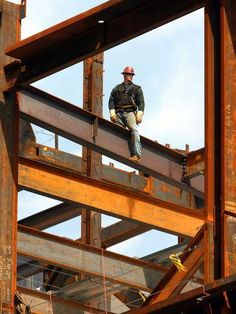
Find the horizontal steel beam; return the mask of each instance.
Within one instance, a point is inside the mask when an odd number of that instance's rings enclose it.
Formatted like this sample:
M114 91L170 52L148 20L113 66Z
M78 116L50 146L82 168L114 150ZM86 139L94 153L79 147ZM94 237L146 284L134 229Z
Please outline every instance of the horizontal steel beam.
M153 29L200 8L204 5L204 0L172 0L167 2L166 0L112 0L54 26L42 32L23 40L8 48L6 54L22 61L23 62L7 69L7 75L11 76L15 69L19 66L18 79L18 84L27 84L60 70L75 63L86 59L91 56L120 44ZM103 24L97 22L103 20Z
M55 291L55 295L68 299L85 303L91 302L99 299L100 298L104 299L104 288L106 292L107 297L108 296L109 296L120 291L121 290L125 288L125 287L120 285L120 284L112 282L105 280L105 283L101 277L101 279L95 278L86 278L88 279L78 281L74 283L60 288L58 292ZM132 289L137 290L134 288L130 288Z
M57 199L69 202L77 203L85 208L92 209L110 215L127 220L138 221L148 225L152 228L159 229L176 234L181 234L190 236L194 236L201 227L204 222L205 215L196 210L188 209L182 207L174 204L162 201L135 191L125 190L116 186L93 179L73 174L72 173L53 168L34 162L24 159L19 159L19 170L18 185L29 190L36 191L41 194L51 196Z
M52 235L33 229L23 226L19 226L18 231L17 252L21 255L26 256L34 260L38 260L51 265L54 265L77 272L81 272L93 276L102 278L104 272L103 268L105 267L106 279L127 286L135 287L149 292L156 284L166 270L165 268L159 265L151 265L147 262L131 258L97 248L86 245L67 239Z
M129 160L130 154L129 150L130 138L130 132L126 129L112 123L102 118L55 97L35 88L31 87L26 89L22 89L19 94L19 105L21 117L29 121L82 145L86 146L100 153L108 156L145 173L177 187L182 190L190 192L197 196L203 198L203 193L197 190L193 187L182 182L183 171L182 166L185 156L148 139L141 136L142 150L142 157L139 163L133 162Z
M94 306L90 305L83 304L79 302L72 301L57 297L52 294L48 293L44 293L29 289L24 288L19 286L17 289L21 294L23 300L25 304L30 304L30 308L32 313L46 313L67 314L71 314L80 313L80 310L89 313L100 314L104 314L104 310L95 308ZM107 311L107 314L113 314L115 313Z
M55 225L76 217L80 215L81 215L82 209L77 205L75 204L63 203L47 209L33 215L27 217L18 221L19 224L31 227L37 229L41 230L49 228Z
M148 231L152 228L142 224L140 225L136 223L131 223L133 222L123 220L102 229L101 232L101 236L102 246L103 248L107 248L114 245L133 237Z
M141 191L159 199L172 202L185 207L198 208L198 204L192 194L179 190L175 187L150 176L139 175L134 172L129 172L116 168L112 165L108 165L102 164L102 170L101 179L110 182ZM63 169L65 168L74 172L82 173L82 158L47 146L36 144L34 153L28 151L24 154L20 154L20 156L29 158L53 165Z
M27 217L18 221L18 224L27 226L36 229L43 230L62 222L66 221L75 217L81 214L81 208L78 208L78 205L72 204L63 203L35 214ZM102 247L107 248L135 236L150 230L151 228L147 226L141 225L127 221L121 221L101 229L101 235Z

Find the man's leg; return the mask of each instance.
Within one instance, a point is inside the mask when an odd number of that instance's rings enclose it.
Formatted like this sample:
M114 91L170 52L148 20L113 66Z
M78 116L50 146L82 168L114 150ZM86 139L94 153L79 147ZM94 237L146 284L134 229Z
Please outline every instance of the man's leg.
M132 157L135 156L139 157L138 158L133 160L137 160L140 158L141 154L141 146L139 132L138 134L137 127L135 114L134 112L130 112L128 113L124 113L124 115L126 119L127 126L131 132L131 136L132 152Z

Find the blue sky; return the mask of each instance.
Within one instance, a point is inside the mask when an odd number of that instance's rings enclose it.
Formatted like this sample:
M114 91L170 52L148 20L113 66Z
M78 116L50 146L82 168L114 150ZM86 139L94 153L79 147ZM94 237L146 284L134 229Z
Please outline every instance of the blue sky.
M140 134L162 144L170 144L172 148L184 149L186 144L190 144L190 150L195 150L204 146L204 42L203 29L204 21L203 10L199 10L191 14L158 28L130 41L106 51L104 57L104 118L109 118L107 104L111 89L122 80L121 71L127 64L134 67L136 74L133 82L142 86L144 92L146 107L143 122L139 127ZM43 2L39 0L27 0L27 16L22 22L22 38L27 37L102 3L106 1L70 0L50 0ZM80 63L35 83L35 86L64 99L78 106L82 106L83 76L83 65ZM112 249L125 254L136 256L144 255L172 244L176 241L175 237L165 235L156 231L151 232L116 246ZM29 193L21 192L19 196L19 214L20 218L46 208L55 203L47 198L39 198ZM70 222L51 228L50 232L74 238L79 237L80 217ZM59 148L79 155L81 151L79 146L65 140L60 139ZM40 129L36 139L46 145L53 145L53 136L42 134ZM114 220L104 219L104 226ZM140 253L140 243L144 249ZM76 232L68 233L69 229ZM121 164L115 163L119 168ZM105 158L105 162L109 160Z

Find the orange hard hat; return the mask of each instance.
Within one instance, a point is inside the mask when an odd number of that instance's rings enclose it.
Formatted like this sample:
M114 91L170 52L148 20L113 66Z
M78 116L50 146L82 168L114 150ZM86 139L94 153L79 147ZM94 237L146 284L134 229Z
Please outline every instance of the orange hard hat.
M134 68L130 66L126 66L121 74L128 74L135 75L134 70Z

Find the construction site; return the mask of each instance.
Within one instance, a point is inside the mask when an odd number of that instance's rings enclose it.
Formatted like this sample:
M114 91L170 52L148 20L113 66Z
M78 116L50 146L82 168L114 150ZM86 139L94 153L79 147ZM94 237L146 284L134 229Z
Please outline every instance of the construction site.
M21 40L22 20L27 17L27 0L15 2L0 0L0 60L1 64L0 97L0 313L69 314L83 313L110 314L128 313L133 314L201 314L219 314L236 313L236 0L108 0ZM203 25L203 70L204 80L203 113L203 147L192 151L187 142L185 148L175 147L152 140L140 134L142 149L141 160L132 160L130 151L131 139L130 130L111 122L104 114L104 66L107 51L162 27L197 11L202 9ZM79 106L35 86L37 82L77 64L81 64L83 68L82 86L78 87L82 92L82 102ZM142 238L149 231L162 232L175 238L177 244L158 249L158 242L166 242L156 236L148 235L154 251L144 254L143 248L146 244L142 242L138 257L117 253L112 247L138 236ZM31 214L22 214L19 206L21 194L27 192L24 205L31 202L31 195L38 197L36 202L43 203L45 196L55 201L55 205ZM60 226L79 217L76 228L80 237L71 238L69 227L60 227L57 234L48 231L51 227ZM81 146L81 156L60 147L59 143L62 138ZM37 141L36 127L52 135L54 143L50 146ZM101 223L105 215L116 221L105 226ZM115 162L104 163L104 156Z

